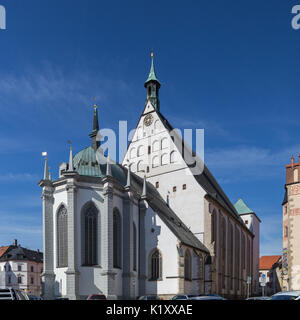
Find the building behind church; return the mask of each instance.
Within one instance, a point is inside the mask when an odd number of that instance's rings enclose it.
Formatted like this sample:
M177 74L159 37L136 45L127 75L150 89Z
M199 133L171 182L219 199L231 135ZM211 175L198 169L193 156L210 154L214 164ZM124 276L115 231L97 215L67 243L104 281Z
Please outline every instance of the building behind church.
M41 276L43 269L43 254L37 250L36 251L25 248L18 244L16 239L12 245L4 246L0 247L0 288L11 288L25 291L29 294L39 297L42 292L42 281Z
M45 299L62 296L72 299L85 299L89 294L103 293L110 299L134 299L138 296L156 294L166 299L178 294L208 294L217 293L228 298L244 298L247 293L247 278L252 277L250 292L254 294L258 289L259 218L251 211L239 213L206 166L185 141L176 132L160 110L159 92L161 85L156 75L152 56L150 75L145 83L146 93L146 103L140 117L122 164L118 164L105 155L97 138L99 127L97 105L94 109L93 129L90 135L90 146L74 155L71 147L68 161L60 165L58 179L52 180L49 175L48 162L46 158L44 176L41 181L43 205L44 267ZM250 224L245 223L246 216Z

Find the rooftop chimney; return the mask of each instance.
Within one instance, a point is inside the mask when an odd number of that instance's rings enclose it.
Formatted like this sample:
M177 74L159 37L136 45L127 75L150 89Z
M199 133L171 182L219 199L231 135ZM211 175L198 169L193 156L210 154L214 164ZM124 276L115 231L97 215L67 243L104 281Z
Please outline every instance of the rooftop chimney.
M14 239L14 246L18 246L18 242L17 239Z

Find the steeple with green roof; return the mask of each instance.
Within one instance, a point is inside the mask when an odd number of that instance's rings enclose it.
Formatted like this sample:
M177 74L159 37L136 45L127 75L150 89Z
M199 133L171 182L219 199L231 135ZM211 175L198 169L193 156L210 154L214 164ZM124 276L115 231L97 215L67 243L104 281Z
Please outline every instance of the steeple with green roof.
M239 214L247 214L254 213L253 210L250 209L240 197L239 199L234 205L235 208Z
M151 53L151 59L152 59L151 63L151 67L149 75L144 85L147 90L147 102L149 99L155 109L159 111L160 107L159 96L159 90L161 85L156 75L154 65L154 55L155 54Z

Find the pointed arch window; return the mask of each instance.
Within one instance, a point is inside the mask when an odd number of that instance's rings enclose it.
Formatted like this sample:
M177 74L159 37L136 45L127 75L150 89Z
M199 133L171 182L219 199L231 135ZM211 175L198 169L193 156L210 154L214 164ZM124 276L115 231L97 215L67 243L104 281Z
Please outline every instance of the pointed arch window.
M162 257L160 251L157 249L155 249L150 255L149 259L150 265L149 279L152 280L161 280L162 278Z
M65 206L61 206L58 211L57 216L57 266L60 267L67 267L68 265L68 219L67 210Z
M133 270L137 271L137 232L135 223L133 221Z
M217 221L216 212L214 209L211 216L211 242L216 242L217 228Z
M97 238L98 230L98 211L94 205L90 205L87 209L84 214L84 264L87 266L92 266L97 264L98 263L97 254L97 242L98 236Z
M185 280L191 280L192 278L192 270L191 255L189 250L186 250L185 254L184 263L184 276Z
M113 214L113 266L116 268L120 268L121 266L121 217L118 209L116 208L115 207Z

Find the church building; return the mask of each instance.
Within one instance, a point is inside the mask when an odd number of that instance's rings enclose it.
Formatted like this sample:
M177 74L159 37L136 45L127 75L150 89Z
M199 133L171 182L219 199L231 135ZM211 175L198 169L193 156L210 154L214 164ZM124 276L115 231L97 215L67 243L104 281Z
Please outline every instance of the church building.
M89 294L103 293L110 299L132 299L144 295L158 295L166 300L177 294L195 295L216 293L229 298L245 297L247 290L247 277L253 278L253 241L255 234L251 231L206 166L161 113L159 95L161 85L155 74L153 56L149 77L145 83L146 93L146 102L122 164L117 163L105 155L97 138L99 127L97 105L94 109L93 129L90 135L90 146L74 155L71 147L68 163L64 162L59 166L59 177L55 180L50 177L46 157L44 176L39 184L42 188L43 215L44 267L43 277L45 298L64 297L71 299L85 299Z

